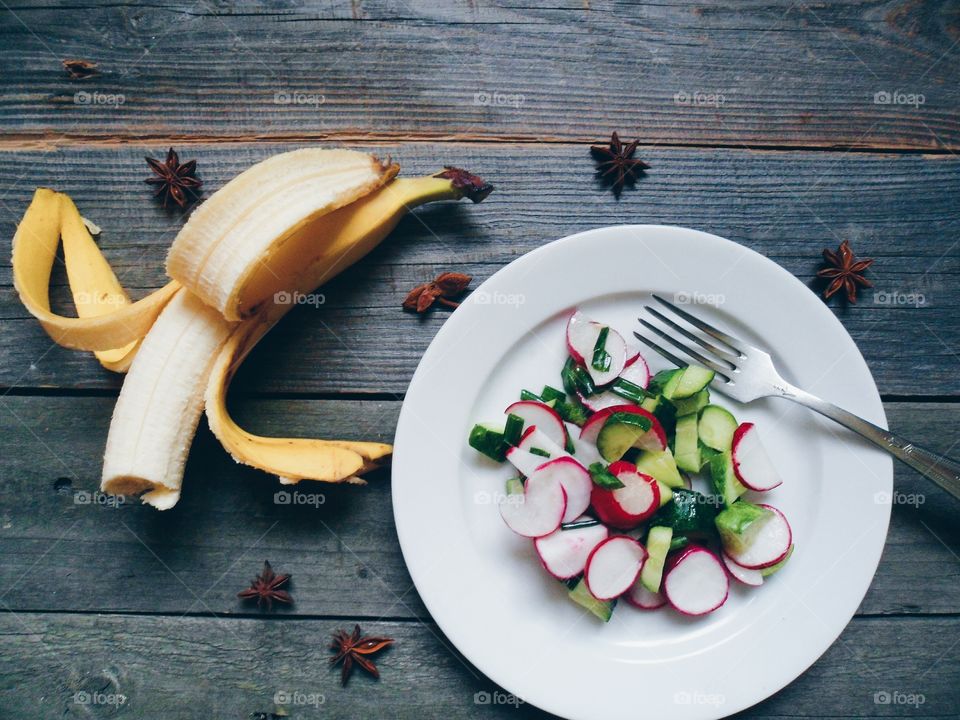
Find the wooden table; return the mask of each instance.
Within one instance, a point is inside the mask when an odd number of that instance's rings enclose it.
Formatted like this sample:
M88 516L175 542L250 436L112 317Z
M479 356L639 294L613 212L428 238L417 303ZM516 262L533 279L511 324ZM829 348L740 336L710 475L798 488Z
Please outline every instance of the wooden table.
M208 193L257 160L289 147L346 145L392 155L412 175L454 163L494 181L498 190L481 206L434 204L407 218L383 247L323 290L327 303L294 311L256 350L236 381L232 401L239 419L254 431L390 440L408 380L447 312L415 317L399 311L405 292L443 270L467 271L479 282L520 255L563 234L624 222L679 224L714 232L765 253L807 283L813 279L822 249L848 238L859 255L877 258L869 273L880 295L866 290L855 307L830 303L863 352L884 398L890 424L908 436L958 456L960 215L960 4L903 0L825 3L667 0L652 5L565 0L538 9L540 3L359 0L326 3L106 2L2 4L0 198L4 235L10 238L35 186L49 185L72 194L83 213L104 228L99 244L137 297L163 284L163 257L184 216L159 209L144 184L144 155L160 156L170 144L197 161ZM1 717L242 718L275 710L275 692L290 693L292 718L541 718L533 707L475 703L475 693L498 691L451 647L418 599L399 551L391 513L389 472L375 474L367 488L311 487L326 497L320 507L277 505L277 480L235 465L202 426L190 458L182 501L171 512L93 501L110 414L123 377L102 370L90 355L57 348L17 301L7 260L0 268L0 633ZM960 717L960 506L901 465L887 548L870 592L841 638L800 680L744 714L750 717ZM614 131L642 140L639 155L653 167L619 202L595 182L587 146ZM344 690L327 665L329 635L354 624L398 640L380 659L381 681L357 675ZM235 599L266 558L293 577L294 606L261 613ZM59 62L72 56L99 62L99 76L71 82ZM62 269L54 275L54 305L69 308Z

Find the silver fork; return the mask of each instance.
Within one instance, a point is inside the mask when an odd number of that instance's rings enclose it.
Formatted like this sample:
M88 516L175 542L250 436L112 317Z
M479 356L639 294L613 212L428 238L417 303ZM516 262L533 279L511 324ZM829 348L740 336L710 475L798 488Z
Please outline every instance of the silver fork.
M655 294L654 299L675 316L714 340L717 344L693 332L654 307L644 306L647 312L670 330L699 347L701 352L643 318L638 318L643 326L694 360L717 373L711 385L734 400L745 402L768 396L783 397L806 406L857 433L893 455L931 480L956 498L960 499L960 464L916 445L855 415L790 384L779 375L768 353L722 331ZM689 363L640 333L633 332L638 339L676 365L683 367Z

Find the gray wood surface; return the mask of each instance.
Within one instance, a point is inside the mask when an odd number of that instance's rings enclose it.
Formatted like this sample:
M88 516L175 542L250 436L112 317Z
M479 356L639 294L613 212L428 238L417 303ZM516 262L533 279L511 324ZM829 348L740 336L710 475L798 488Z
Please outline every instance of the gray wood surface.
M645 143L942 149L960 146L958 55L950 53L960 27L953 2L846 2L811 4L780 0L690 3L680 0L641 5L630 2L457 3L422 0L257 3L119 2L100 0L64 16L58 3L15 3L16 19L5 13L0 63L19 70L0 79L0 122L16 140L52 144L60 137L113 141L118 138L275 137L449 139L596 140L610 127L638 133ZM64 57L85 57L100 62L102 75L81 85L69 82L58 61ZM876 93L903 93L902 102L876 104ZM74 98L77 91L90 93L86 102Z
M865 356L882 393L928 397L957 396L956 349L960 340L960 318L953 305L960 277L956 199L960 194L960 162L955 158L897 154L762 152L722 149L651 149L642 151L653 167L646 178L619 202L597 185L585 145L536 146L485 144L371 146L398 159L410 176L434 171L445 162L469 167L498 186L482 205L445 203L420 208L371 256L323 289L325 305L294 310L263 342L242 369L237 389L261 393L403 393L422 353L446 317L444 310L421 318L399 312L407 290L447 269L473 273L476 285L510 260L557 237L604 225L623 223L679 224L714 232L760 251L808 283L820 265L820 251L848 238L859 255L877 259L868 272L881 296L867 289L856 308L831 303ZM138 296L164 283L163 258L183 218L158 208L144 183L144 153L160 154L160 145L114 148L69 147L53 152L0 152L0 186L9 188L0 208L0 230L11 235L36 185L50 185L72 194L82 211L104 229L100 243L121 278ZM118 388L122 379L101 369L84 354L55 347L14 295L7 260L0 270L0 387ZM196 157L210 193L252 162L294 145L216 145L188 147L183 158ZM63 287L53 294L63 312L71 311ZM910 373L904 371L903 356L911 357ZM61 287L65 281L62 271L54 276ZM923 305L904 304L913 295Z

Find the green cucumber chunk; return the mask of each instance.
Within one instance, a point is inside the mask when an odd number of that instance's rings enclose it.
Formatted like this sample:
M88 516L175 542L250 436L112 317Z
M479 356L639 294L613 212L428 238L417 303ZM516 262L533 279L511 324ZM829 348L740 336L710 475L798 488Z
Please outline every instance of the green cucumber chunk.
M734 504L737 500L746 490L736 477L734 471L730 452L726 451L718 454L710 460L711 482L715 494L721 498L725 506L729 507Z
M662 401L662 397L658 395L650 395L640 403L641 408L653 414L655 414Z
M652 525L670 527L676 535L685 535L710 536L716 533L715 520L717 510L714 499L695 491L684 488L673 488L673 500L656 513L652 521Z
M610 463L621 459L640 437L650 430L652 424L649 418L640 414L625 412L614 412L605 421L597 437L597 448L601 456Z
M524 483L520 477L512 477L505 482L505 490L507 495L524 494Z
M715 376L715 372L697 365L690 365L683 369L681 377L670 395L668 396L671 400L691 397L707 387Z
M779 562L774 565L768 567L760 570L761 576L765 578L775 573L785 565L793 553L795 545L791 544L784 558Z
M774 517L774 513L768 509L741 499L731 504L716 516L715 523L723 545L725 549L733 553L742 553L753 541L764 525Z
M655 481L658 487L660 495L660 500L659 507L662 507L672 500L674 490L660 481L655 479Z
M664 398L671 399L675 391L681 380L683 372L682 368L666 370L656 373L651 382L651 389L657 390Z
M698 431L700 439L705 445L715 450L722 452L731 450L733 436L738 426L737 421L729 411L717 405L707 405L700 412Z
M675 398L669 402L675 407L677 417L693 413L697 413L709 403L710 394L708 389L704 389L692 396L687 398Z
M641 570L640 579L642 585L651 592L659 592L666 558L671 546L673 535L673 528L664 526L655 526L650 528L647 536L646 545L648 556Z
M599 600L592 595L589 590L584 579L580 578L575 586L568 591L569 598L589 611L594 615L605 622L609 621L613 611L615 601L603 601Z
M669 448L666 448L662 451L642 451L636 461L637 468L639 472L649 475L670 488L684 488L685 484L679 472L674 458Z
M512 413L508 414L503 433L503 438L505 443L511 446L516 446L520 441L524 424L524 420L520 417Z
M507 445L504 440L504 433L497 427L489 424L481 423L474 426L470 432L468 439L468 444L475 449L494 460L500 462L505 461Z
M674 457L678 468L690 472L699 472L701 465L701 461L698 440L698 417L695 413L678 417L676 421L674 447Z

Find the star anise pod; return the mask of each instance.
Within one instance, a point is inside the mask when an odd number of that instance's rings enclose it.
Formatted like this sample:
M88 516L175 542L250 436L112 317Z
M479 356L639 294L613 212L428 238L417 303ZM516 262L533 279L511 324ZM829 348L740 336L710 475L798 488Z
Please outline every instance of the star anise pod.
M376 678L379 678L379 671L370 657L393 644L394 640L386 637L362 637L360 625L355 625L353 632L349 634L343 630L337 630L334 634L330 649L336 653L330 660L331 667L342 661L341 676L342 687L346 685L355 664Z
M816 273L818 277L830 280L824 292L824 297L829 298L843 287L849 302L855 304L857 298L858 286L873 287L873 283L863 277L863 273L875 260L865 259L857 260L847 240L843 240L836 252L825 248L822 255L827 266Z
M590 151L597 164L597 176L612 187L615 195L618 199L625 184L633 185L645 169L651 167L642 161L633 157L639 143L639 138L624 147L617 133L613 132L609 147L599 146L591 146Z
M273 570L269 562L265 560L262 572L251 581L251 586L236 595L243 600L251 600L256 599L258 608L265 604L268 611L272 609L272 602L276 601L292 605L293 599L288 592L280 589L288 582L291 576L289 574L277 575Z
M144 157L147 163L156 175L145 180L147 184L157 186L155 196L162 197L162 204L165 209L170 198L182 208L198 196L202 181L196 177L196 159L181 164L177 154L171 146L164 162L148 157Z
M61 61L64 68L72 80L82 80L90 78L99 73L98 67L97 63L82 59L66 59Z
M405 310L424 313L436 302L455 309L460 304L450 299L461 294L471 282L472 277L463 273L451 272L446 272L437 276L433 281L419 285L409 292L402 305Z

